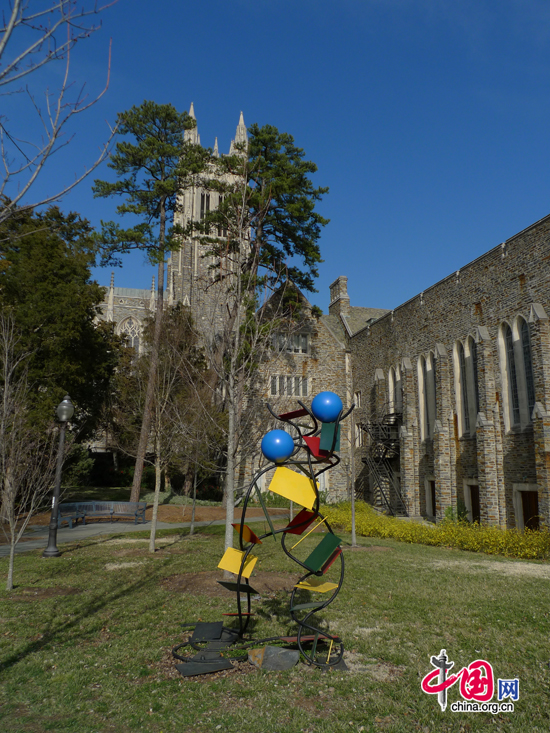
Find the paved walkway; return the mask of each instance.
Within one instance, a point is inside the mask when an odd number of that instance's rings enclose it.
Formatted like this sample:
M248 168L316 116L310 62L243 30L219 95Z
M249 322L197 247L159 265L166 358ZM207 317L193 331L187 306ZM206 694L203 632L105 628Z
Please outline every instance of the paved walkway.
M60 550L64 550L60 545L70 542L81 541L95 536L126 533L140 531L150 531L152 522L148 521L136 525L132 522L117 521L112 523L100 522L95 522L91 524L78 524L71 529L67 527L58 528L57 537L57 544ZM31 526L25 532L21 541L16 545L16 555L27 551L45 549L48 542L49 526ZM191 522L171 523L157 521L157 530L190 528ZM207 527L213 525L225 525L225 519L195 522L195 528ZM0 557L9 557L9 545L0 545ZM266 521L264 516L246 518L247 523ZM286 516L280 517L272 517L273 521Z

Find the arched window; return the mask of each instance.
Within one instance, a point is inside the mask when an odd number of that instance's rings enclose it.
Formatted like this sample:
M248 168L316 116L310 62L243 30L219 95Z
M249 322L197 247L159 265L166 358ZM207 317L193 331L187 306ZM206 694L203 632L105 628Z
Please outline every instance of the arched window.
M533 372L531 351L530 334L528 323L522 319L521 330L521 341L523 356L523 361L527 394L527 402L530 418L535 404L535 393Z
M427 358L420 356L418 366L419 390L419 400L421 424L421 439L433 438L433 432L436 416L436 361L432 352Z
M388 384L388 408L389 413L394 413L396 410L396 377L395 370L392 366L389 371Z
M474 402L476 418L479 411L479 395L478 372L478 364L477 345L475 341L472 337L469 337L467 343L468 344L471 361L471 371L473 375L473 382Z
M477 415L479 411L479 397L477 351L477 345L474 339L470 336L463 342L457 340L454 351L455 389L460 436L475 435L476 429Z
M138 320L132 317L129 317L120 324L119 330L119 334L127 336L127 345L133 347L137 353L139 353L140 343L140 324Z
M399 366L395 368L391 367L389 371L388 384L388 391L389 413L401 413L403 410L403 395L401 373Z
M504 335L506 354L506 369L508 377L509 391L509 395L512 419L510 424L515 425L520 423L520 413L518 387L517 374L514 350L513 336L511 327L506 323L504 326Z
M499 342L505 411L505 423L508 430L514 427L524 427L530 424L536 399L529 326L525 319L520 316L515 319L512 326L507 323L503 323L500 332Z
M461 342L458 342L457 350L459 366L459 386L461 402L461 408L460 413L462 420L462 434L470 434L470 416L468 396L468 386L465 351Z
M395 383L395 400L396 412L402 413L403 409L403 389L400 366L398 366L395 371L396 380Z

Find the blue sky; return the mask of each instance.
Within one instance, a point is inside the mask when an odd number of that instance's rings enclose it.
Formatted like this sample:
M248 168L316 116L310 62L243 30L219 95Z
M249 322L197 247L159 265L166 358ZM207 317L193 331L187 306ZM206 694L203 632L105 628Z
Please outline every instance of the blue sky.
M91 163L117 112L148 99L186 109L194 102L202 143L211 146L217 135L221 152L227 152L242 109L246 123L272 124L291 134L318 168L314 184L331 188L318 210L331 221L319 240L324 261L311 301L327 311L329 283L339 275L347 275L352 305L393 308L550 212L550 142L548 124L550 105L550 4L545 0L279 0L211 0L207 3L123 0L103 13L103 29L75 47L71 63L75 87L85 82L92 98L102 87L106 73L109 38L113 47L110 86L104 97L78 120L70 146L59 152L35 187L32 198L38 199ZM92 199L90 178L62 200L61 208L76 210L97 226L100 220L113 218L116 202ZM153 271L138 253L114 273L117 286L149 288ZM49 65L32 83L56 89L62 71ZM21 106L12 108L12 118L24 129L28 121ZM94 274L101 284L108 284L111 270L97 269ZM112 172L103 165L92 177L112 178Z

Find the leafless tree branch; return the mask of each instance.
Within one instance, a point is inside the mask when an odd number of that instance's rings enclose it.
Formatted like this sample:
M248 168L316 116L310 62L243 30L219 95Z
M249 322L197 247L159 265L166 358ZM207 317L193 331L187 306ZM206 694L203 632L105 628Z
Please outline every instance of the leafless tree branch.
M108 155L110 143L117 129L111 127L107 142L101 146L98 157L84 172L64 187L39 201L27 203L25 198L50 157L71 142L73 135L67 135L68 122L98 102L108 89L111 64L111 44L109 48L106 83L102 91L92 99L88 99L83 87L75 91L70 81L71 50L78 40L87 38L101 27L100 23L87 22L118 0L101 5L96 2L91 6L78 7L75 0L51 0L48 7L32 11L37 0L11 0L9 18L2 18L0 45L0 88L7 90L3 93L25 92L35 116L43 129L43 134L36 140L23 140L14 135L6 116L0 114L0 153L2 165L0 223L12 215L16 208L30 209L56 201L86 178ZM22 79L52 61L62 61L66 65L60 89L55 93L45 90L44 113L28 86L23 89L14 86ZM26 47L9 58L9 50L25 34L31 34Z

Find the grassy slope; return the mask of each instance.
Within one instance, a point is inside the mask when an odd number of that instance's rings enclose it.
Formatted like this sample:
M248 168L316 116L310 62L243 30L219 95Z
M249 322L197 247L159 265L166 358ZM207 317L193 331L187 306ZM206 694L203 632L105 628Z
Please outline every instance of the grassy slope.
M221 620L221 612L234 610L230 593L226 599L173 593L160 587L162 578L178 573L213 570L222 554L222 528L213 528L209 533L175 543L152 556L122 557L112 554L130 545L113 545L96 538L84 546L66 545L62 558L45 561L35 552L16 557L15 582L21 588L67 586L80 589L82 593L32 602L14 600L0 590L0 730L80 733L140 731L161 732L244 731L248 733L368 731L548 731L550 727L549 679L550 580L526 574L513 576L504 571L522 562L445 549L405 544L382 539L360 541L386 550L346 551L346 579L339 597L323 614L333 630L342 636L353 659L367 670L355 674L325 673L301 665L288 673L259 673L199 681L161 679L154 666L181 637L180 622ZM520 678L520 699L515 712L506 715L441 713L435 697L421 693L420 680L430 670L429 657L445 647L457 670L480 657L492 662L496 677ZM293 631L286 612L287 597L264 600L256 632L257 636ZM260 569L295 573L295 568L271 540L260 547ZM104 568L107 562L135 562L143 564L111 573ZM6 575L7 560L0 560L0 575ZM451 688L449 701L458 700L458 690ZM311 548L317 540L312 537L303 543Z

